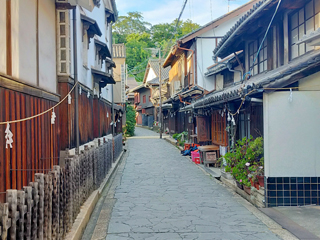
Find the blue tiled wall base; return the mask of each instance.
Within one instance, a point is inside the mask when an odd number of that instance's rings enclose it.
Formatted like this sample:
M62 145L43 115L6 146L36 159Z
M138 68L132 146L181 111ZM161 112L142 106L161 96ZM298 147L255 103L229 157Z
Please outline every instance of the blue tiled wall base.
M319 196L320 198L320 177L265 177L265 187L266 205L267 207L286 206L298 206L314 204L319 205L320 203Z

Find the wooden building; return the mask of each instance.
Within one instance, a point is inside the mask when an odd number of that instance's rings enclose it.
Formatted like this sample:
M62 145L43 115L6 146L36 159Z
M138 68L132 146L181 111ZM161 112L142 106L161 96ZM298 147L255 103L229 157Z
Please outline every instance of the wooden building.
M223 59L213 66L209 67L207 74L213 75L222 89L211 93L199 99L183 110L188 111L193 109L208 115L213 114L219 119L223 119L222 129L226 126L230 147L237 140L251 135L255 137L263 136L264 144L265 203L267 207L280 206L293 206L313 204L319 204L319 181L320 171L319 156L315 151L319 142L319 128L317 123L320 97L319 91L320 37L319 23L320 9L319 2L314 0L302 1L291 1L287 0L279 1L264 0L259 2L235 25L229 30L215 48L213 58ZM227 112L235 114L232 118ZM215 136L216 129L211 133Z
M112 107L112 91L108 85L114 82L111 69L115 66L111 53L111 43L106 40L111 38L111 25L117 18L117 12L114 0L103 1L81 0L78 5L73 5L74 1L54 1L50 0L32 1L23 1L9 0L0 2L0 35L5 37L0 37L0 121L0 143L0 202L4 202L6 189L20 189L33 181L35 173L47 173L55 165L59 165L61 151L75 154L75 148L83 149L83 145L95 139L112 133L112 109L114 109L116 120L121 121L122 110L119 106ZM6 144L5 133L7 121L34 117L27 120L10 124L10 129L13 135L12 149ZM50 112L45 112L54 106L66 97L72 88L70 101L68 105L68 97ZM76 88L78 88L78 112L75 111ZM51 124L52 113L56 113L55 123ZM76 54L73 48L77 45ZM76 127L77 118L79 129ZM42 112L46 114L36 116Z

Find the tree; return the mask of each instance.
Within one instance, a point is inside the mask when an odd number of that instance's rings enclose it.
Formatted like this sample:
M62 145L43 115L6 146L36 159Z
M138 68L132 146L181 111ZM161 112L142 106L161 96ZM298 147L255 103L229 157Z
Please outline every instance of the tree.
M128 35L126 39L126 50L127 48L126 57L126 62L128 66L130 76L135 76L135 77L138 82L143 81L144 73L148 60L151 55L151 52L147 49L155 46L152 42L151 37L149 33L137 34L138 33L133 33L129 35Z
M154 43L158 43L158 45L160 45L163 50L163 54L165 57L168 53L171 47L176 41L176 40L193 31L199 28L201 26L198 24L194 23L190 20L189 19L185 21L180 21L175 32L175 28L177 24L177 19L175 19L172 23L168 23L158 24L152 26L151 29L152 38Z
M164 40L169 40L174 37L174 27L172 24L166 23L162 23L164 24L157 24L152 26L151 29L152 38L155 43L160 43Z
M134 135L136 120L135 121L136 113L135 109L131 105L127 105L126 110L126 123L125 134L128 136L132 136Z
M116 43L126 43L126 39L129 34L136 33L141 34L149 31L150 26L151 28L151 24L147 22L143 21L143 17L141 13L139 12L128 12L127 16L119 16L118 20L113 26L113 30L114 38Z

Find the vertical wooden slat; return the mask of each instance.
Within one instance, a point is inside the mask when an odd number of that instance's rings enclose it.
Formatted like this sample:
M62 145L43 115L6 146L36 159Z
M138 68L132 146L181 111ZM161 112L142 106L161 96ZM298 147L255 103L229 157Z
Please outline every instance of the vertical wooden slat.
M21 123L21 125L22 131L21 129L22 135L22 148L21 150L22 154L22 169L27 169L27 134L28 136L27 129L27 122L25 121ZM21 118L25 118L26 116L26 98L24 94L22 94L21 97ZM22 171L22 178L23 186L27 186L28 185L27 172L28 171ZM32 131L31 134L33 133Z
M31 155L32 149L32 142L33 140L30 133L29 132L31 128L31 121L26 121L25 123L27 131L25 138L26 138L26 164L24 169L33 169L33 164L34 158L33 160ZM31 96L27 95L26 96L26 100L25 104L26 112L26 117L29 117L33 115L33 113L30 106L32 103L33 99ZM33 181L32 177L33 173L32 171L26 171L27 177L27 183L24 185L26 186L31 182Z
M24 169L22 167L22 139L21 139L23 135L22 134L21 127L21 123L16 123L16 147L15 151L17 154L17 169L19 169L19 171L16 171L17 177L17 189L20 190L22 189L22 172L24 172L20 169ZM19 93L15 93L16 109L16 119L21 119L21 113L20 98L21 94Z
M32 170L33 169L37 168L37 164L39 157L39 136L38 134L39 128L37 127L38 125L39 118L36 118L32 120L30 124L32 133L31 134L32 140L33 138L36 144L30 145L31 155L32 158L30 160L32 165L31 166ZM31 98L31 111L32 115L34 115L38 114L38 99L36 98ZM35 178L31 177L31 180L34 181L34 179ZM34 171L31 173L33 177L34 173Z
M2 157L0 160L0 183L1 181L0 188L0 192L5 192L6 188L6 182L5 165L6 159L5 148L5 144L6 142L4 137L0 137L0 146L1 146L0 150L0 154ZM4 104L0 104L0 121L5 121L6 104L5 99L5 90L2 88L0 88L0 102ZM5 136L5 125L0 125L0 136ZM5 194L0 194L0 202L3 203L4 203L5 199Z
M41 151L39 161L39 169L42 169L42 171L36 171L39 172L43 172L43 169L45 169L46 147L44 144L45 142L45 134L44 136L45 128L45 115L43 115L39 117L40 119L40 129L41 133L40 136L41 140L41 144L38 145L41 146ZM43 112L45 109L45 102L43 99L41 102L41 107L40 112ZM42 128L43 126L44 128L44 129Z
M16 186L17 176L17 170L16 172L17 166L17 138L16 123L10 124L11 126L11 130L13 134L13 141L12 145L13 147L11 150L11 170L12 168L11 172L12 180L11 178L12 184L12 189L16 189L17 185ZM11 116L11 120L15 120L16 118L16 114L15 109L16 107L15 94L13 91L10 91L10 102L11 112L10 110Z

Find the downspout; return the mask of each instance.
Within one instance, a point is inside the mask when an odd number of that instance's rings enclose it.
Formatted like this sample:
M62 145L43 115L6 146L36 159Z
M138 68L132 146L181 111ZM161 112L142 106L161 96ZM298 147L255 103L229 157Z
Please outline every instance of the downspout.
M115 121L114 106L114 84L112 84L112 89L111 87L112 93L112 123L113 121L112 128L112 136L116 135L115 134L115 123L116 125ZM113 56L113 49L112 45L113 41L112 34L112 24L110 21L110 27L109 32L110 36L111 48L110 46L111 59ZM113 77L113 68L111 68L111 73Z
M77 57L77 35L76 16L76 8L74 8L73 11L73 39L74 47L73 45L74 57L74 83L75 85L78 84ZM80 145L79 134L79 97L78 99L79 93L79 86L75 87L75 121L76 141L76 154L80 155L80 151L79 149Z
M241 70L239 70L231 69L231 65L228 61L227 63L221 62L216 62L218 61L214 58L213 57L214 62L218 64L219 65L223 65L227 67L230 72L239 72L240 74L240 82L242 82L242 75L243 77L242 73L243 74Z

